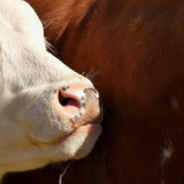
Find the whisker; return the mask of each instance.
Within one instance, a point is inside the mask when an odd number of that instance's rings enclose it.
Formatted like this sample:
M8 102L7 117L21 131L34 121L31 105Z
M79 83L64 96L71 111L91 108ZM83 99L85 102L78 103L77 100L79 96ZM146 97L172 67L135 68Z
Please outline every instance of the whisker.
M89 78L89 77L93 71L95 69L93 68L86 74L86 78L90 79Z
M50 51L55 55L59 54L58 53L56 49L55 49L53 45L48 42L47 41L45 37L45 44L48 51Z
M100 71L93 72L94 69L92 69L87 73L86 77L87 79L92 80L98 75L100 74Z
M44 30L45 29L52 24L58 24L58 22L51 21L47 20L41 20Z
M67 170L73 161L73 159L67 166L61 175L60 174L59 184L62 184L62 179Z

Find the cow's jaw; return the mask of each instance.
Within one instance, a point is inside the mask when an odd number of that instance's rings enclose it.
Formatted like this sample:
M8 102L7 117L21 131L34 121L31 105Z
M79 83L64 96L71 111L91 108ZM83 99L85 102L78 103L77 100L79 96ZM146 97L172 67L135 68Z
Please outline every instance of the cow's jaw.
M1 74L0 83L1 83L0 96L0 175L12 171L22 171L42 167L51 162L73 159L78 159L87 155L91 150L101 131L100 123L102 118L99 102L99 97L98 93L90 81L70 69L46 51L45 46L42 26L37 16L28 4L19 0L1 0L0 5L0 24L3 28L0 31L0 70Z

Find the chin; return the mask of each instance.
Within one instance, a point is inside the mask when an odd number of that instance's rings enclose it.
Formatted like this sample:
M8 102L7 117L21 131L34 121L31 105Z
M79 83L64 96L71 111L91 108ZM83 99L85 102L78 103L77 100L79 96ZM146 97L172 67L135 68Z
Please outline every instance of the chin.
M86 124L88 125L84 125L79 128L71 134L60 139L58 139L56 143L50 147L51 151L53 154L54 155L55 161L64 161L68 160L75 159L75 160L80 159L88 155L92 150L102 130L102 129L100 124Z

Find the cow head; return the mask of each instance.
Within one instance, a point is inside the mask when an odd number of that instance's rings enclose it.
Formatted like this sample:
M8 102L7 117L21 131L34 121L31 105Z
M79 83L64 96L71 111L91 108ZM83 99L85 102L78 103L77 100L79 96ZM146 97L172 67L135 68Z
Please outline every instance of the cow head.
M99 104L99 95L89 80L74 72L46 51L43 29L40 21L31 7L26 3L20 0L0 0L0 83L1 85L0 92L0 172L19 171L41 167L51 162L73 159L78 159L87 155L91 150L95 142L101 131L101 127L99 124L101 120L101 114Z

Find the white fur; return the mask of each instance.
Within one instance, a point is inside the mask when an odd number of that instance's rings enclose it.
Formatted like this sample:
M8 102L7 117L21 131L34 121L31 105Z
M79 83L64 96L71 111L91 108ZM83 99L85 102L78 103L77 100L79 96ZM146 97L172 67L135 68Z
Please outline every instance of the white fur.
M46 51L46 47L44 38L42 25L34 11L27 3L21 0L0 0L0 86L1 84L0 93L0 176L3 176L6 172L15 171L21 171L41 167L51 162L56 161L70 159L77 159L82 157L90 152L100 132L90 136L86 133L82 134L78 133L73 134L59 144L54 143L59 138L72 133L75 129L64 118L59 116L54 110L51 105L53 100L52 93L55 89L62 87L63 85L67 86L75 82L83 83L91 86L91 82L70 69Z

